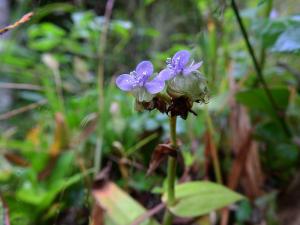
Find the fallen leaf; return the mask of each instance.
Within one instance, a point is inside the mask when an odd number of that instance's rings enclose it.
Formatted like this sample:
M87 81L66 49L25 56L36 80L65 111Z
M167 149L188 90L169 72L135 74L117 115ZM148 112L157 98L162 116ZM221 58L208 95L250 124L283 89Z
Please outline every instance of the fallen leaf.
M121 189L115 184L112 182L108 181L99 186L98 185L94 186L92 193L94 198L99 206L104 209L108 217L113 221L115 225L127 225L131 224L138 218L147 211L135 200L128 194ZM148 219L140 224L147 225L159 225L156 221L152 219Z

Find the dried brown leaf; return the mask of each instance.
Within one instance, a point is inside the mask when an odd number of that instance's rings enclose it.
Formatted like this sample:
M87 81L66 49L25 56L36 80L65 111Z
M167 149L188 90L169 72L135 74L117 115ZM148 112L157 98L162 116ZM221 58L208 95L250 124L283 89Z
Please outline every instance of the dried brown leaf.
M19 155L13 152L6 152L4 155L4 156L6 159L7 160L11 163L18 166L22 167L26 167L30 165L28 161L27 161Z
M207 130L204 137L205 141L205 151L206 159L211 158L214 165L216 178L218 182L222 183L222 179L220 169L219 171L220 165L219 158L218 158L216 146L211 133L209 130ZM206 172L208 169L208 160L206 160Z
M26 140L30 141L35 145L33 146L38 146L40 144L40 140L41 130L40 126L36 126L31 129L30 130L26 135Z
M55 130L54 141L50 148L50 155L53 157L55 157L59 155L61 151L69 147L69 135L68 128L66 122L62 113L56 113L55 116L55 122L56 126Z
M55 129L54 140L51 146L49 151L50 159L47 164L45 168L40 172L38 176L39 180L42 180L49 176L51 173L56 164L56 163L59 158L61 152L69 147L69 134L67 125L64 118L63 114L59 112L55 114L55 122L56 126Z
M59 157L58 155L56 156L52 156L48 162L45 168L38 174L38 178L39 180L43 180L49 176L54 168Z
M92 213L91 221L90 225L104 225L104 211L96 202L93 206Z
M106 215L117 225L127 224L131 224L143 215L145 214L146 210L126 192L118 187L115 183L108 181L102 185L94 187L92 192L94 198L96 202L99 206L105 210ZM158 223L152 219L149 219L147 216L145 223L152 225L158 225Z
M85 126L82 131L78 136L73 139L72 140L70 145L72 146L70 147L75 147L79 144L83 142L96 130L97 126L97 119L98 121L97 115L90 120L88 122Z
M231 144L233 152L236 156L233 162L228 178L227 184L232 190L236 189L239 183L241 183L248 197L252 199L262 194L263 177L263 173L260 165L260 161L258 155L258 149L257 144L252 138L252 128L250 120L246 108L242 106L237 103L234 97L239 88L232 76L229 76L230 88L231 97L229 102L231 110L230 118L231 136ZM222 213L222 218L221 225L227 225L229 218L229 211L227 207ZM243 173L246 176L242 176Z
M109 174L111 170L112 165L110 161L105 168L104 168L96 175L93 186L93 190L97 191L98 190L104 187L109 180Z
M151 160L149 166L147 173L147 175L148 175L154 172L161 163L169 156L171 156L177 158L178 152L177 150L173 148L170 144L159 144L154 150L152 154Z

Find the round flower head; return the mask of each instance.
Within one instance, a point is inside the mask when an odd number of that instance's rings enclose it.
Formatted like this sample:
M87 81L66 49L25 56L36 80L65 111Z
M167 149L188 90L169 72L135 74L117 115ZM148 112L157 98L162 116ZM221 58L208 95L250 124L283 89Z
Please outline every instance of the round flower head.
M132 92L139 102L150 102L153 97L156 94L163 90L165 84L164 80L157 79L157 77L151 80L150 78L153 73L153 66L151 62L149 61L142 61L137 65L136 69L128 74L123 74L117 77L116 81L116 85L122 90L125 91Z
M190 52L186 50L181 50L176 53L172 58L167 60L167 68L161 71L157 77L159 79L164 80L168 80L167 92L170 96L175 97L187 96L191 101L200 101L205 102L205 100L207 93L206 79L198 70L202 64L202 62L194 63L194 60L190 63Z

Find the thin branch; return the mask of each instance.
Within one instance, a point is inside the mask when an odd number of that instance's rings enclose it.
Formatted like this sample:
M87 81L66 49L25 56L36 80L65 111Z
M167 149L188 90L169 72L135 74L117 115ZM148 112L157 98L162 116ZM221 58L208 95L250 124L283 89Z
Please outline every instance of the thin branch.
M30 90L38 91L42 90L42 87L37 85L36 85L21 83L7 83L2 82L1 84L0 82L0 88L7 89L13 89Z
M149 210L140 216L136 219L135 219L131 225L138 225L145 221L147 219L158 213L160 211L165 207L165 204L164 203L160 203L160 204Z
M17 21L13 24L12 24L0 29L0 35L1 35L13 29L26 22L30 20L30 19L33 15L33 13L31 12L26 14L25 14L21 19Z
M288 137L291 137L291 133L283 115L280 113L280 109L275 101L267 84L263 76L262 71L256 57L252 46L250 43L247 31L246 30L241 17L240 16L238 8L235 2L235 0L231 0L231 5L235 15L241 31L247 46L248 51L252 59L257 76L257 77L259 81L262 85L268 99L274 111L277 118L283 129Z
M5 120L10 119L10 118L25 112L29 111L46 104L47 102L47 100L41 100L41 101L34 103L28 105L5 113L4 114L0 114L0 121L3 120Z

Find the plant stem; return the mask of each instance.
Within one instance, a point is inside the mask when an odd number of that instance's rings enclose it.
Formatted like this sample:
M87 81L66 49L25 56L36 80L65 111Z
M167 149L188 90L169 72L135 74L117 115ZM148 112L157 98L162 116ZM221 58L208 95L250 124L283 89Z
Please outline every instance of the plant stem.
M171 212L170 212L167 208L163 219L163 223L161 224L166 225L171 225L173 220L173 216Z
M105 13L104 17L105 19L101 35L100 35L98 52L97 56L98 62L97 76L98 82L97 81L98 87L97 85L98 95L98 108L99 122L100 124L98 125L97 134L98 138L97 139L94 157L94 167L95 171L94 176L95 178L101 167L102 150L103 138L103 132L102 130L104 126L103 122L104 94L104 62L106 46L107 36L109 28L109 25L113 7L114 5L114 0L107 0L106 4Z
M168 194L168 205L173 205L175 200L175 192L174 188L175 184L176 161L177 160L173 157L169 156L168 161L168 172L167 170L168 176L167 178L168 182L167 192Z
M257 59L256 58L252 45L250 43L249 39L248 34L245 28L242 20L240 16L238 8L235 2L235 0L231 0L231 5L238 23L243 36L249 53L252 59L257 76L259 81L262 85L268 99L274 111L277 118L283 129L288 137L291 137L291 133L288 126L285 121L284 116L279 114L279 108L273 97L269 88L263 76L262 71Z
M176 158L169 156L168 159L167 179L167 204L168 206L172 206L175 202L175 188L176 168ZM170 117L170 139L172 147L175 149L177 148L176 133L176 122L177 116L172 116L174 117ZM166 210L163 221L163 225L170 225L172 224L173 216L170 211L167 208Z

